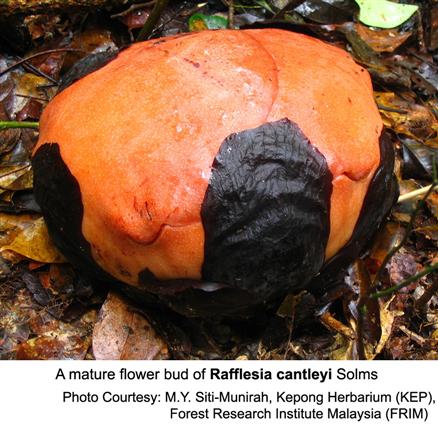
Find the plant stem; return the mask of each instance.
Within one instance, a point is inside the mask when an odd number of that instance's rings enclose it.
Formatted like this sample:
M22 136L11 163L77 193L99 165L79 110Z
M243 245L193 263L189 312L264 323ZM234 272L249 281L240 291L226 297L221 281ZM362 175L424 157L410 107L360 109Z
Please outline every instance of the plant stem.
M370 295L370 298L378 298L389 295L405 287L419 279L424 276L438 269L438 263L434 263L425 268L421 271L415 275L411 276L398 284L389 288L374 293Z
M148 39L152 33L156 24L159 20L163 11L168 4L169 0L157 0L154 7L152 11L140 32L137 38L137 41L143 41Z
M38 129L39 127L39 122L28 122L22 121L24 122L16 121L0 121L0 130L3 130L11 128L33 128Z

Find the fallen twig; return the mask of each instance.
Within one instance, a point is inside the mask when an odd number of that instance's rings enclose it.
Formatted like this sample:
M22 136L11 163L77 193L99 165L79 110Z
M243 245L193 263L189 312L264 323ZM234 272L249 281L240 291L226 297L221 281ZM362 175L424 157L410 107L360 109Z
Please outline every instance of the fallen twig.
M438 263L434 263L425 268L418 273L414 275L409 277L403 281L398 284L386 289L374 293L370 295L370 298L378 298L389 295L407 286L416 281L422 277L427 275L434 271L438 270Z
M151 35L156 25L160 18L163 11L166 7L169 1L170 0L156 0L155 6L152 11L140 32L137 38L137 41L143 41L148 39Z
M67 48L58 48L56 49L52 49L36 53L20 60L0 71L0 77L9 72L15 68L23 64L28 63L26 62L37 57L46 55L54 53L65 52L76 52L85 53L87 52L81 49Z
M115 19L113 18L123 17L137 10L153 6L156 2L156 0L151 0L146 2L138 3L132 5L127 9L119 13L111 15L111 18Z
M228 5L228 28L233 29L234 27L234 11L235 9L234 0L229 0Z
M351 328L345 325L341 322L333 317L330 312L326 311L320 316L320 320L322 324L323 324L329 329L337 332L349 339L354 340L355 335Z
M431 189L432 185L431 183L431 185L424 187L418 189L407 193L402 195L398 198L397 203L401 203L418 197L427 193Z
M399 328L399 330L403 332L406 335L413 341L420 345L420 346L424 346L427 344L427 340L414 332L410 330L405 326L404 325L400 325Z

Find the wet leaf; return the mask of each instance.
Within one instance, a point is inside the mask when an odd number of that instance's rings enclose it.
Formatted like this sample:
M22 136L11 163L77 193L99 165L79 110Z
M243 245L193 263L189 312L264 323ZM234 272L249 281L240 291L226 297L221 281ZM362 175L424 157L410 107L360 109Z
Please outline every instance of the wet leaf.
M349 0L307 0L294 9L294 10L302 16L315 22L326 24L331 24L340 23L352 20L356 8L353 1Z
M405 22L418 10L418 6L395 3L391 1L383 0L356 0L356 2L360 8L360 13L359 17L360 21L369 26L381 28L393 28L398 26Z
M395 222L387 222L379 232L374 241L368 257L368 268L375 274L380 267L387 253L391 251L391 249L401 242L405 233L405 229L399 224Z
M114 293L110 293L100 311L98 320L93 331L93 353L95 358L99 360L135 360L168 359L168 351L167 346L161 338L157 336L155 332L147 320L132 309L126 300Z
M69 47L80 50L82 52L70 52L66 53L63 63L63 69L69 69L78 61L89 54L117 50L117 47L113 39L110 31L104 28L98 27L90 28L83 31L75 33Z
M393 87L410 89L412 85L412 80L410 71L402 67L395 61L391 61L383 57L365 42L358 33L354 23L349 22L339 26L338 30L344 34L351 46L354 58L361 64L366 67L375 82L386 87Z
M397 49L411 37L413 31L399 32L396 29L384 30L373 29L357 23L355 26L357 32L361 39L376 52L393 52Z
M32 260L49 263L54 263L65 262L64 258L58 251L53 244L48 234L47 228L42 217L29 215L16 215L0 214L0 253L6 250L10 250Z
M222 29L227 28L228 24L228 20L222 16L216 15L205 15L201 13L196 13L190 17L188 25L190 31L199 31L217 29Z
M438 91L438 67L431 56L416 52L413 54L398 54L386 59L394 64L396 64L409 71L413 88L423 95L437 95Z
M410 178L417 179L429 180L432 178L433 170L433 157L438 158L438 150L427 146L422 143L410 138L401 135L400 140L402 143L403 157L402 176L405 180Z
M36 213L40 214L41 212L40 208L37 204L34 197L32 192L28 191L20 191L18 192L5 192L1 194L0 205L0 212L12 214L27 213Z

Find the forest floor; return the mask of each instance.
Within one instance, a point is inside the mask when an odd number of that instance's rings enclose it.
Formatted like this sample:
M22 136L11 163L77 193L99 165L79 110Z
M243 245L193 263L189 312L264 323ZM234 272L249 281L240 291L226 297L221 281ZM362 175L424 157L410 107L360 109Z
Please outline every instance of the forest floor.
M387 222L377 234L369 251L334 279L327 294L316 296L304 291L296 295L288 295L278 309L267 313L258 321L237 322L190 319L138 306L133 302L90 281L63 259L51 242L38 207L33 199L30 155L38 137L37 129L2 129L0 125L0 359L237 359L438 359L438 272L423 273L438 263L438 193L434 192L395 204ZM372 28L359 21L357 4L353 1L306 0L302 1L260 0L231 2L211 1L171 1L158 15L158 21L146 29L145 38L220 27L278 27L311 35L348 51L372 76L376 101L386 127L393 135L396 158L395 171L402 195L431 185L437 178L433 158L438 159L438 1L406 2L419 5L418 11L398 27L390 29ZM22 13L0 13L0 121L37 122L44 107L55 94L60 78L79 60L88 54L124 47L134 42L151 15L155 1L130 6L119 1L107 8L96 8L91 0L86 8L32 10L32 0Z

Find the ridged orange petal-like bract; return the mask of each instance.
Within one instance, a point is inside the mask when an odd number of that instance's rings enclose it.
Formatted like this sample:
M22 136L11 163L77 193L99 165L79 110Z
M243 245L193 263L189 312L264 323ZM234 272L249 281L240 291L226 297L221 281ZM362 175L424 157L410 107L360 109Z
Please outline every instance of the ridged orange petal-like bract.
M37 148L46 143L58 142L63 160L79 183L84 209L82 233L90 244L94 260L115 278L133 285L138 285L138 273L147 268L159 279L201 279L205 238L200 212L211 174L212 163L222 143L229 135L285 118L295 122L326 160L333 177L330 213L330 232L325 258L330 258L343 247L352 235L370 182L380 162L379 139L383 125L373 99L370 77L346 52L304 35L273 29L207 31L138 43L125 50L105 66L81 79L56 96L45 109L40 124L40 136Z

